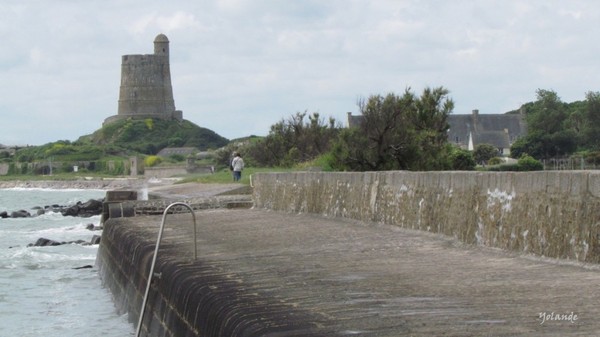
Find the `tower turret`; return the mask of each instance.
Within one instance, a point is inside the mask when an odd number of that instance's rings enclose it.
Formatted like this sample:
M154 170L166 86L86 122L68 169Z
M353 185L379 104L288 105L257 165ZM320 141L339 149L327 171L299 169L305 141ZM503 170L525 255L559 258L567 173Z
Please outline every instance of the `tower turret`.
M168 60L169 54L169 41L165 34L160 34L158 35L157 35L154 41L154 53L155 55L166 56Z

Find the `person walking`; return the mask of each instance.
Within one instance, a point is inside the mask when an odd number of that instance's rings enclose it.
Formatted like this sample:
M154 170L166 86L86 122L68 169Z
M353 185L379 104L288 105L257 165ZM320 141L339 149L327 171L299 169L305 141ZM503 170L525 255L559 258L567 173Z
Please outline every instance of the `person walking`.
M239 152L234 152L234 158L232 159L231 166L233 173L233 180L238 182L241 178L241 173L244 168L244 162Z

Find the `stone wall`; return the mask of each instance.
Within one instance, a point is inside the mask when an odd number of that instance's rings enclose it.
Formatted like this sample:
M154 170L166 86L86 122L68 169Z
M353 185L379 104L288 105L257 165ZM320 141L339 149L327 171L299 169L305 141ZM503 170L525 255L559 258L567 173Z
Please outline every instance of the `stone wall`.
M167 178L180 175L179 176L187 174L186 166L179 166L177 167L145 167L144 172L144 176L148 178Z
M454 237L468 244L482 245L550 257L600 263L600 172L590 171L500 172L417 172L392 171L388 172L347 173L302 172L296 173L262 173L253 175L255 207L298 213L313 213L335 217L343 217L444 234Z
M5 163L0 163L0 175L7 175L9 170L9 164Z

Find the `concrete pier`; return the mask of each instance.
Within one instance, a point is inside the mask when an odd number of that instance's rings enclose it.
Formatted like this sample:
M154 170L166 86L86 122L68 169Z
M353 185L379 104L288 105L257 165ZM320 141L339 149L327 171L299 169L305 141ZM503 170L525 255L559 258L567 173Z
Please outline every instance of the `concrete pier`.
M198 212L199 259L192 262L193 245L190 214L174 215L169 219L156 269L162 276L154 280L146 315L144 335L153 336L492 336L593 336L599 331L600 273L597 267L513 254L497 249L465 245L454 239L440 235L345 219L332 219L309 215L295 215L264 210L207 210ZM137 319L159 224L156 215L111 220L106 223L98 262L103 279L114 295L119 310L130 313L133 322Z
M253 209L230 208L249 203L235 196L217 197L202 192L202 186L182 186L160 189L162 199L127 205L135 208L135 217L107 219L96 263L104 284L112 291L119 312L129 313L132 322L137 322L161 219L153 213L168 201L169 194L194 203L198 235L198 259L193 259L194 247L192 217L186 213L168 215L142 330L144 336L596 336L600 330L600 295L599 234L600 175L592 172L517 174L487 174L458 172L434 173L389 172L357 174L298 173L257 176L254 180Z

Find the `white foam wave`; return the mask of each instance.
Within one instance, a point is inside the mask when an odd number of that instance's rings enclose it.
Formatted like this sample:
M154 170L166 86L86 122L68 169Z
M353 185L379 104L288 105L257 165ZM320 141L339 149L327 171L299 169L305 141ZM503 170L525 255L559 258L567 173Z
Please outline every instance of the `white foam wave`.
M106 190L98 189L76 188L51 188L31 187L12 187L8 188L4 188L0 189L0 190L17 191L32 191L55 192L79 192L83 191L88 192L106 192Z

